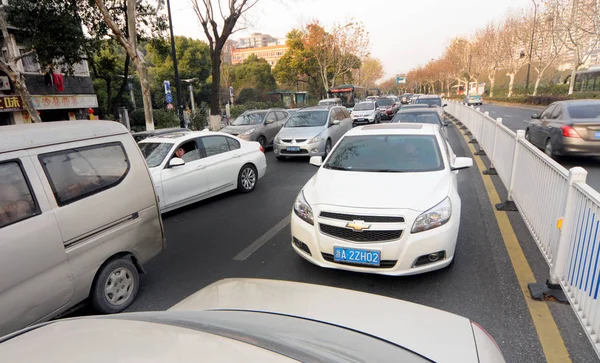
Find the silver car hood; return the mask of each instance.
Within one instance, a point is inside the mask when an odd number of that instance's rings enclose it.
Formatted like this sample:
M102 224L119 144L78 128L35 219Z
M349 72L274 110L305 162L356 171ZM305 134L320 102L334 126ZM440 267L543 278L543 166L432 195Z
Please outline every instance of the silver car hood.
M319 126L317 127L283 127L280 131L278 135L281 139L309 139L314 137L325 130L325 126Z

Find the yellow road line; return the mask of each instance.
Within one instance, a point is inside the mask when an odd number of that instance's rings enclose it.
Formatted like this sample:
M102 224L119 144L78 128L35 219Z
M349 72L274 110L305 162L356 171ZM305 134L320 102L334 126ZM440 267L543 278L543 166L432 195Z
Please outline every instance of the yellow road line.
M529 293L528 284L536 282L535 278L519 242L506 212L496 210L495 205L502 202L491 178L484 176L482 178L504 242L526 303L530 313L547 362L552 363L562 363L571 362L570 356L557 326L546 302L533 300ZM472 155L480 173L486 168L480 156ZM477 151L472 144L467 144L472 154ZM469 138L463 134L464 139L468 142Z

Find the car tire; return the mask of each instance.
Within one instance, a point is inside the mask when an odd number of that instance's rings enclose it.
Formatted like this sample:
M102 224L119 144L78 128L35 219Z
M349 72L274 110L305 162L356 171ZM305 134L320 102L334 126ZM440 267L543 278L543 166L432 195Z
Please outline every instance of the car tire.
M332 143L331 139L327 139L325 149L325 153L323 159L327 158L332 149Z
M284 156L278 156L280 155L276 156L276 160L278 161L282 161L286 160L286 157Z
M545 154L552 158L554 158L554 151L552 145L551 139L548 139L545 144L544 150Z
M264 148L268 147L267 146L267 141L265 137L263 136L259 136L257 140L258 143Z
M121 312L131 305L137 295L139 287L139 274L136 267L128 256L123 258L114 259L104 264L97 273L92 288L90 296L91 303L95 310L102 314L111 314Z
M238 175L238 186L237 188L239 192L244 193L248 193L252 192L255 188L258 181L258 175L255 167L250 164L245 164L241 169Z

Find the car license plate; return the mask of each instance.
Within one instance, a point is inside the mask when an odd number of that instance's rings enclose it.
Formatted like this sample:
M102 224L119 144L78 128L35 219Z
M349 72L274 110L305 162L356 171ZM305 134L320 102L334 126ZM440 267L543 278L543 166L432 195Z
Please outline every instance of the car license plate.
M349 248L339 247L334 247L334 261L339 262L347 262L352 263L369 265L378 266L380 265L380 251Z
M297 152L300 151L300 147L296 146L290 146L292 147L287 147L287 151L293 152Z
M600 139L600 131L595 131L594 136L595 139Z

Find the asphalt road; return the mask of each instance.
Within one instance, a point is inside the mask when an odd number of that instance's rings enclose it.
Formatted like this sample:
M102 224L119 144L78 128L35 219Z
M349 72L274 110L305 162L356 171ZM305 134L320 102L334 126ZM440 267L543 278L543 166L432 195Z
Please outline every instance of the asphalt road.
M541 109L537 108L517 107L510 106L492 105L485 104L480 107L483 112L488 111L493 118L501 118L504 125L514 131L520 130L525 130L529 122L532 113L541 113ZM587 183L599 192L600 190L600 158L596 157L572 157L557 157L556 160L568 169L577 166L582 167L588 171Z
M501 236L480 174L475 167L459 173L459 191L462 197L462 217L455 265L449 269L412 277L386 277L319 268L305 261L291 249L289 224L243 261L233 259L276 225L285 224L296 195L317 169L309 165L307 159L278 162L270 150L267 154L268 171L252 194L228 193L165 215L164 220L168 243L166 251L146 265L147 274L142 276L139 296L128 311L164 310L196 291L217 280L230 277L247 277L289 280L333 286L383 295L430 306L465 316L481 324L494 336L509 362L544 362L545 360L533 323ZM570 306L548 302L573 362L591 362L597 359ZM548 270L546 264L517 212L510 217L537 281L546 281ZM470 156L467 145L456 127L450 126L449 133L456 156ZM369 307L363 307L361 312L369 314ZM319 304L317 300L306 304ZM356 188L378 187L374 185Z

